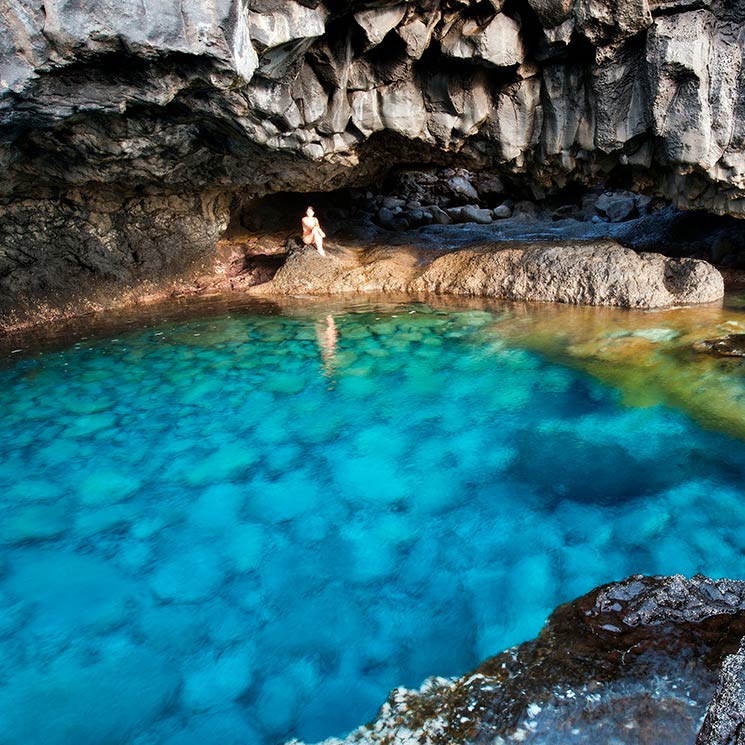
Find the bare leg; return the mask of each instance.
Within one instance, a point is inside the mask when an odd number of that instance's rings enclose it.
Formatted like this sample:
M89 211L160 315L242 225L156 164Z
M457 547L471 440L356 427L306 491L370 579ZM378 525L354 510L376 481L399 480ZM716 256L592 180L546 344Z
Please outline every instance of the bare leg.
M313 231L314 243L320 255L324 257L326 256L323 246L323 239L324 237L322 233L318 228Z

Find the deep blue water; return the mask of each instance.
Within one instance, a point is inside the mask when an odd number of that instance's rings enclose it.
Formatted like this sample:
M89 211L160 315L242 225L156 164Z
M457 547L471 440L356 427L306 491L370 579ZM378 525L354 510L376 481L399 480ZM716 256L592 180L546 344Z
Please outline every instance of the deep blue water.
M625 408L616 392L581 374L504 343L487 312L434 311L414 305L374 311L291 317L244 315L178 322L8 362L0 378L0 743L57 745L174 744L274 745L296 735L310 742L347 731L371 718L393 686L417 686L426 676L462 674L489 655L535 635L551 609L600 583L638 572L743 576L745 448L741 442L701 429L680 413L663 407Z

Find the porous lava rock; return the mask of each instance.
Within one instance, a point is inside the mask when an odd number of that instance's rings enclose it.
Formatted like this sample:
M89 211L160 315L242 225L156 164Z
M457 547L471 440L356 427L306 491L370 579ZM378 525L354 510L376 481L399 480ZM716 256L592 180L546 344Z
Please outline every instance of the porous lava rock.
M422 244L380 245L367 249L337 248L324 259L311 247L299 246L293 249L273 280L260 288L259 292L317 295L356 292L381 292L453 295L578 304L611 305L633 308L654 308L682 304L713 302L722 298L724 290L722 277L714 267L700 260L668 258L658 254L637 253L611 240L467 245L437 250Z
M656 577L636 576L598 588L554 611L537 638L495 656L459 679L430 678L420 690L395 689L374 720L343 739L329 739L326 745L391 745L410 742L419 745L527 742L541 744L612 742L631 745L661 745L693 743L709 698L716 692L720 667L724 661L722 680L696 745L723 745L740 741L715 738L742 728L740 699L732 710L728 702L742 692L742 658L738 651L745 628L745 582L681 576Z
M583 0L206 0L17 0L0 7L0 310L74 286L83 292L102 281L123 284L174 276L214 257L216 240L239 205L257 196L284 191L316 191L375 182L395 163L440 163L496 172L508 187L553 188L572 182L596 184L610 174L622 174L632 189L665 196L679 206L740 215L745 211L745 128L742 67L745 6L725 1L622 0L614 3Z
M726 657L722 668L717 691L709 706L706 716L695 745L745 745L745 643L743 643L737 653Z

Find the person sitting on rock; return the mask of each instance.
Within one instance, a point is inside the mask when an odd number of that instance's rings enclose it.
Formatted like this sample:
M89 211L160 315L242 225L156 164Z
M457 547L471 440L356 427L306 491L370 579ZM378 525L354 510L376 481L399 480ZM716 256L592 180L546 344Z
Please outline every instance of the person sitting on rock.
M306 215L302 219L303 236L302 237L303 243L306 245L314 244L320 255L324 257L326 256L323 246L323 241L327 236L321 228L318 220L315 216L313 207L309 206L306 211Z

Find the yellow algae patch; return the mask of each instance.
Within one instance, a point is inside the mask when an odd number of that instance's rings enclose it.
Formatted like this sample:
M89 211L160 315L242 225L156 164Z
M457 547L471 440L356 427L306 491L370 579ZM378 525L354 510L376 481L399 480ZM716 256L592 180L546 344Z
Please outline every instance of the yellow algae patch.
M692 351L695 342L745 330L745 312L731 307L696 307L647 312L605 308L577 308L553 305L549 307L526 306L515 308L515 313L491 326L504 339L541 353L550 359L580 370L617 389L628 406L650 406L662 404L684 410L703 426L745 438L745 360L725 359Z

